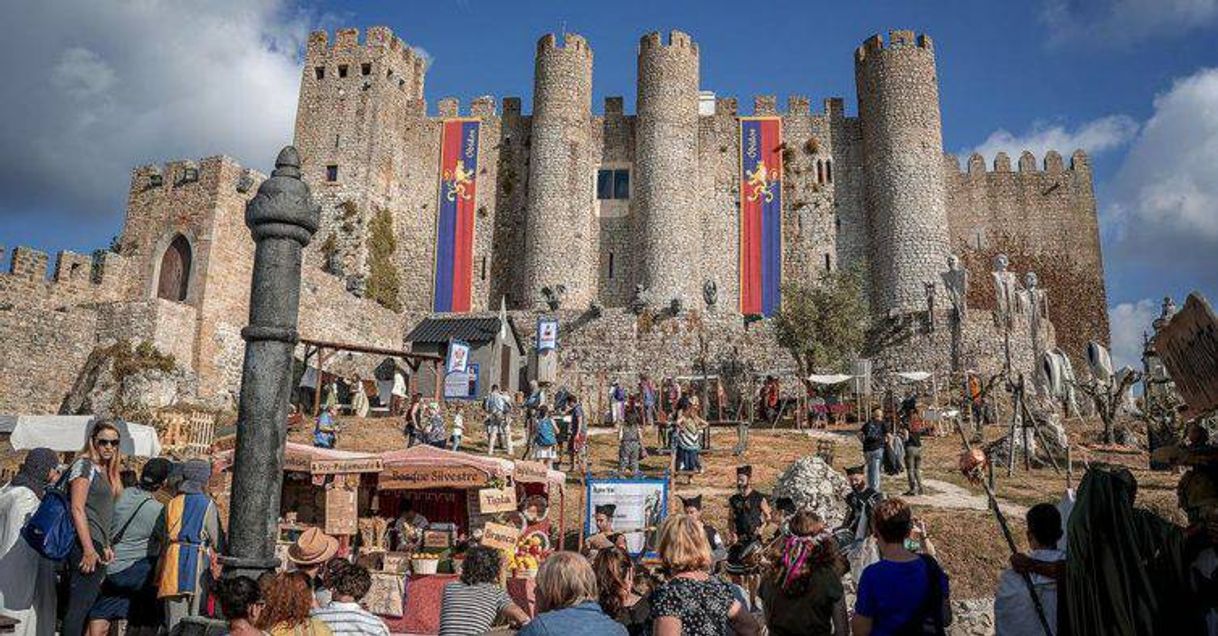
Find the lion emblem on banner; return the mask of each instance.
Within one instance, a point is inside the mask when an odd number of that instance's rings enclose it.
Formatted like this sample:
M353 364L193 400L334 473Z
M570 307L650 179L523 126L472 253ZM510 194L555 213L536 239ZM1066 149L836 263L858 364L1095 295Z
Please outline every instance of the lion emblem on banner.
M444 177L447 187L446 197L448 201L456 201L457 197L466 200L472 199L472 194L467 191L467 186L472 185L474 176L473 170L466 170L464 166L463 160L458 160L452 171L446 171Z
M754 170L750 172L746 169L746 185L749 191L747 198L750 202L762 199L767 203L772 202L774 195L772 186L776 181L776 179L771 178L769 169L763 161L758 161Z

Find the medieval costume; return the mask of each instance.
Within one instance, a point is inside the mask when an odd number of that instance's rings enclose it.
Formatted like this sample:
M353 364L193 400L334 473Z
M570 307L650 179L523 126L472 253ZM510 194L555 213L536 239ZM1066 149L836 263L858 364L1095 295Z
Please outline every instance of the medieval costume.
M760 539L760 531L767 522L769 517L769 504L766 496L748 485L740 491L729 498L729 523L738 543L748 543ZM748 464L736 468L737 477L744 476L751 480L752 468Z
M702 503L702 496L698 495L693 497L679 497L685 510L692 508L698 511L697 517L699 522L702 526L712 553L712 558L715 563L720 562L727 558L727 546L720 534L713 526L701 519Z
M208 592L215 556L223 552L224 542L216 503L204 492L212 468L206 460L189 460L183 467L183 480L178 488L179 494L167 503L164 510L164 534L159 543L165 546L159 566L158 598L165 602L166 627L170 632L183 619L189 616L200 616Z

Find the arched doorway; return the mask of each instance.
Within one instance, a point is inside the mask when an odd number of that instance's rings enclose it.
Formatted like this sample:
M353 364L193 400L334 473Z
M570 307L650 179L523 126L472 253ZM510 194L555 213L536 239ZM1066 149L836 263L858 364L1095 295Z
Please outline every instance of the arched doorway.
M166 249L161 261L157 293L157 297L178 302L186 301L192 260L190 244L185 237L179 234L173 240Z

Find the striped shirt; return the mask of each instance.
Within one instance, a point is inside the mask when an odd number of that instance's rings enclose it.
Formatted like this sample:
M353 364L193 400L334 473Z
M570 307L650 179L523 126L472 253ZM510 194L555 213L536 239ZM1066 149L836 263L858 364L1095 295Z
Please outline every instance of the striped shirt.
M511 605L511 601L503 588L493 583L482 583L471 585L458 582L453 582L446 585L443 589L439 636L470 636L482 634L490 629L499 615Z
M333 601L324 607L311 610L311 616L324 622L331 630L335 636L354 634L378 636L389 636L389 630L381 619L364 609L357 603Z

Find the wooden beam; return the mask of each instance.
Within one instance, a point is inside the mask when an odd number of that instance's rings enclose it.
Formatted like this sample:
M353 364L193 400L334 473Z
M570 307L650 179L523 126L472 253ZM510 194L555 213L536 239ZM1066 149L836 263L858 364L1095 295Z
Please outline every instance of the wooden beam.
M443 357L433 354L418 353L402 350L346 343L340 343L302 338L300 342L307 345L312 345L319 348L329 349L339 351L350 351L362 353L377 354L402 358L407 360L426 361L442 361Z

